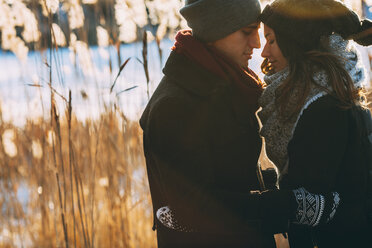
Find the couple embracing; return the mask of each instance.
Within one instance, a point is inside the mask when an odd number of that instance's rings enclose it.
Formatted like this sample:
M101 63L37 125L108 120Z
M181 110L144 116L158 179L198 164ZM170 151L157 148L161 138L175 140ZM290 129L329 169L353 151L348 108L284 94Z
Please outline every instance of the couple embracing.
M154 228L157 234L159 248L176 248L249 247L258 248L275 247L274 234L287 232L291 248L324 247L372 247L372 227L368 216L367 201L369 178L368 157L363 146L364 125L358 116L363 109L365 98L362 94L364 75L359 56L349 39L367 47L372 44L372 23L367 20L361 21L357 15L340 2L333 0L275 0L262 11L258 0L188 0L180 12L192 30L183 30L177 34L175 44L163 70L164 76L149 102L140 120L143 134L148 176L154 211ZM261 47L258 30L263 22L266 43L261 54L265 59L261 67L265 75L263 82L248 66L253 50ZM257 165L264 137L267 155L276 166L279 176L272 176Z

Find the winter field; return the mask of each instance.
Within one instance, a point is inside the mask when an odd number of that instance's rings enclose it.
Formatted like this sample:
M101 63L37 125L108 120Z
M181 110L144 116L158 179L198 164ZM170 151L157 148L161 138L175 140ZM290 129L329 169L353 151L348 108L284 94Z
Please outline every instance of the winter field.
M0 0L0 210L0 247L110 247L147 248L156 247L155 233L151 230L153 218L142 147L142 134L138 124L138 118L162 76L161 70L170 52L175 32L187 26L177 12L185 1L179 0ZM249 66L258 73L261 63L260 50L256 50ZM278 247L288 247L285 240L278 234ZM361 53L368 67L368 51L362 49ZM263 155L262 160L266 166L270 166ZM94 31L93 40L89 29Z

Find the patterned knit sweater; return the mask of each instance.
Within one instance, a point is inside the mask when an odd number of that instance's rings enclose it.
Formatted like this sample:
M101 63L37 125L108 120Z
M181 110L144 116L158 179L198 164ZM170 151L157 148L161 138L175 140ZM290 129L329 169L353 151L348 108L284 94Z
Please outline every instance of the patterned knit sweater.
M264 77L267 86L259 101L262 110L258 114L262 123L261 135L265 138L266 150L268 157L277 167L281 175L286 174L288 167L288 155L287 150L288 144L292 137L297 124L304 110L312 103L328 93L315 85L311 85L310 93L307 97L305 102L300 111L293 116L290 120L284 121L280 118L280 114L275 104L276 94L276 90L281 83L288 77L289 72L288 68L281 71ZM329 38L322 41L324 46L332 53L339 56L342 60L346 69L354 82L356 87L361 87L364 83L364 69L357 51L352 42L347 41L337 34L333 34ZM316 83L330 90L329 80L325 71L320 70L312 76ZM296 97L291 97L288 100L288 108L293 108L297 106ZM300 82L297 87L293 89L292 96L297 96L302 89Z

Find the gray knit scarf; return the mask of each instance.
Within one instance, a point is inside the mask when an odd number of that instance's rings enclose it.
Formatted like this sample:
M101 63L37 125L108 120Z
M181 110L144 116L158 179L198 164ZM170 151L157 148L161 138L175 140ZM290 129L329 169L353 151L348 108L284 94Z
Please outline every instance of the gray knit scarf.
M275 105L275 101L276 97L275 93L278 86L288 77L289 71L287 67L286 69L271 75L266 75L264 78L267 86L259 100L259 103L262 109L258 114L262 123L261 135L265 138L266 149L267 155L272 162L276 165L281 175L287 173L288 161L287 146L292 137L298 121L306 108L312 103L328 93L315 85L311 85L310 92L305 102L300 111L293 116L290 120L284 121ZM323 44L330 52L339 56L344 59L344 64L346 69L357 87L361 87L364 79L364 70L356 48L337 34L333 34L327 38L322 39ZM325 71L320 70L312 76L316 83L330 90L329 80ZM293 90L292 95L288 101L287 110L293 109L297 106L296 97L303 89L303 85L299 82Z

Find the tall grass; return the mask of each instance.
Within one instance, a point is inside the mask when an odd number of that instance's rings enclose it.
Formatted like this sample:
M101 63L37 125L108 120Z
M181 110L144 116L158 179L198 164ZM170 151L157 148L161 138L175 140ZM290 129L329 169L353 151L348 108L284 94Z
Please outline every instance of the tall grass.
M3 49L12 50L21 61L27 57L28 47L32 47L43 52L43 47L49 43L50 54L45 64L49 69L49 80L42 85L36 84L32 86L49 87L49 94L40 96L50 100L43 117L31 118L21 127L9 121L5 121L0 109L0 240L0 247L106 247L147 248L156 247L155 233L151 230L153 217L142 146L142 133L137 121L128 119L116 98L108 103L98 97L101 109L99 118L87 118L81 121L74 106L71 89L59 93L53 78L65 81L58 48L68 44L81 69L84 73L92 70L92 62L87 43L87 35L80 23L83 19L79 1L68 0L64 1L70 21L69 32L62 31L55 21L58 17L59 1L29 1L28 7L19 0L14 0L29 17L41 7L45 16L37 21L48 21L49 35L45 37L33 26L24 21L24 29L30 31L21 38L11 30L5 30L5 26L0 22L1 34L8 33L10 38L2 41ZM111 26L109 21L100 23L98 45L105 50L109 44L116 49L116 57L111 54L109 61L111 71L113 63L117 63L119 70L116 75L112 75L111 92L115 92L116 81L131 59L126 57L123 64L120 54L120 43L133 41L141 33L143 42L142 57L132 61L142 63L145 80L147 98L151 93L147 42L152 34L144 31L144 19L133 18L144 9L132 12L136 4L136 0L97 1L107 7L106 11L111 14L117 11L122 11L119 21ZM169 32L184 25L174 12L184 3L178 0L172 5L166 5L167 1L157 0L141 0L149 9L153 24L159 24L154 38L158 46L159 58L162 62L161 39ZM128 23L137 29L130 34L124 33ZM286 241L277 236L278 247L287 247ZM264 167L272 166L263 155L261 161ZM11 10L0 0L0 10ZM96 7L94 13L103 16L103 11ZM53 67L57 69L57 77L52 75ZM129 88L116 93L116 95L133 88ZM15 23L11 23L11 29L15 27ZM62 107L56 103L62 101Z
M49 24L50 37L40 37L39 30L35 31L34 47L37 48L39 43L49 43L50 55L45 64L49 69L49 81L44 85L32 85L40 87L48 86L50 90L50 113L36 119L29 119L24 126L20 127L10 122L5 122L0 114L0 134L4 134L0 140L0 204L2 213L0 219L0 247L155 247L155 234L152 230L152 215L151 200L148 188L142 145L142 135L137 121L129 120L115 100L109 104L101 104L100 118L80 120L75 114L70 90L67 96L56 90L53 78L57 78L62 82L64 77L57 46L63 46L67 40L73 52L79 55L80 65L84 72L84 62L91 63L88 51L85 58L81 53L86 47L86 35L81 28L81 7L71 0L69 16L75 14L70 20L71 33L65 35L54 21L57 7L53 8L50 1L44 1L40 3ZM12 50L22 61L27 55L27 41L23 35L22 39L11 32L9 39L2 42L3 48ZM148 86L149 78L147 60L147 39L145 34L142 63L145 70ZM110 44L117 46L117 58L110 58L110 63L117 61L121 64L119 40L111 40L107 39L106 46ZM32 12L20 1L15 2L32 17ZM11 44L17 41L23 45L21 51L19 46L5 47L7 41ZM130 1L116 1L116 3L130 7ZM9 11L16 6L0 2ZM65 107L57 106L56 102L62 100ZM57 69L57 77L52 76L53 68ZM128 60L120 68L118 76ZM15 28L15 23L10 23L11 28ZM4 37L4 27L0 26ZM23 22L25 30L28 24ZM150 91L147 85L147 96Z
M41 119L28 121L23 128L16 127L10 123L1 122L0 132L14 132L11 141L2 139L0 144L1 172L0 182L2 215L0 222L2 229L0 247L24 246L29 247L155 247L154 234L151 229L152 221L151 203L147 185L147 178L145 173L140 131L137 123L126 120L119 109L110 109L97 120L78 121L70 108L71 118L54 118L50 126L50 120ZM10 154L3 146L9 146L10 141L16 148L16 154ZM18 198L19 191L27 191L28 197L22 199Z

